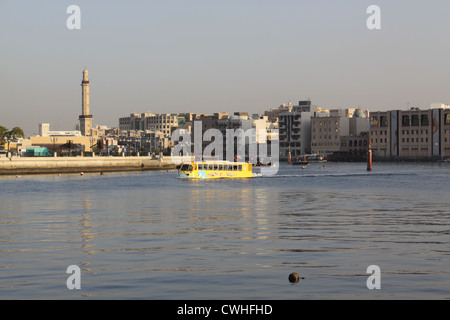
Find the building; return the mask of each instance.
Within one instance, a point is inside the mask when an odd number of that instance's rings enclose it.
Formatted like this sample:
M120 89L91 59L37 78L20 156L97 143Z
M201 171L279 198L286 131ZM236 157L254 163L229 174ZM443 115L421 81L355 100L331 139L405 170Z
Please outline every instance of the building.
M264 112L264 116L267 116L269 122L278 122L279 115L280 113L291 112L293 107L291 102L289 101L290 102L286 105L287 104L282 104L277 108L272 108Z
M57 135L53 136L42 137L38 136L31 136L29 146L36 147L45 147L52 151L52 154L55 153L62 155L70 154L75 151L79 154L92 151L96 145L97 141L97 137L90 137L78 135Z
M39 125L39 135L43 137L46 136L48 136L48 134L47 134L50 129L50 124L48 123L42 123L40 124Z
M170 147L170 139L164 135L161 131L146 130L144 131L140 130L135 132L136 131L123 132L119 137L118 142L118 146L110 145L111 152L114 153L114 147L122 146L121 150L127 154L132 155L138 155L158 154L161 152L167 154Z
M318 154L328 157L335 156L339 159L361 159L366 153L368 149L369 135L369 127L368 110L354 109L336 109L326 112L325 110L315 113L311 119L311 153Z
M173 129L174 128L178 127L178 116L175 114L156 114L148 112L149 113L132 113L129 117L125 117L119 118L119 132L128 131L137 131L141 130L144 131L148 130L155 131L159 131L163 133L166 137L170 137Z
M155 116L155 114L148 112L146 113L133 113L128 117L123 117L119 118L119 131L131 131L146 130L145 123L146 125L146 120L148 117Z
M175 114L156 114L151 116L145 117L144 124L144 129L146 130L159 131L163 133L166 137L170 137L173 129L178 127L178 116Z
M441 108L422 110L415 108L408 110L396 110L373 112L370 117L370 139L374 157L380 159L394 159L398 158L403 159L438 159L450 156L450 108L442 104Z
M290 154L292 158L294 158L311 152L311 118L314 114L314 110L316 107L311 108L311 103L310 99L305 101L299 101L298 106L289 106L285 112L280 112L278 115L279 137L280 160L287 160Z
M91 128L92 130L92 123L93 117L90 113L90 104L89 106L90 101L89 92L90 84L88 78L88 70L85 68L83 71L83 76L81 84L82 88L82 113L79 117L79 126L82 136L92 136Z
M311 119L311 153L325 156L329 156L336 152L341 152L341 136L349 136L349 117L333 116L324 117L320 116L313 116Z

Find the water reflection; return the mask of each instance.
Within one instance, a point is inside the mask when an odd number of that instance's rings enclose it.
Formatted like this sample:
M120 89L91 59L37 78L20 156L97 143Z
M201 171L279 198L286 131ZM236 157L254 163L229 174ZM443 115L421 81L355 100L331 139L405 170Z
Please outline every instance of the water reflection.
M396 176L394 167L381 174L355 174L355 167L336 167L336 173L312 168L308 173L294 172L292 167L283 169L278 177L231 181L181 181L172 173L119 174L51 177L34 177L18 180L8 180L8 191L0 193L0 269L0 293L9 297L40 297L71 296L64 287L66 266L73 264L81 266L84 274L82 295L96 297L187 298L217 298L238 297L249 298L348 297L354 294L367 295L364 271L369 264L381 264L387 282L395 285L401 292L388 292L395 297L404 297L410 280L425 290L415 296L448 294L448 279L450 219L449 202L446 191L447 176L440 171L431 177L428 170L425 179L416 172L409 174L407 170ZM282 285L293 268L305 275L304 293ZM44 275L49 276L43 285L35 281ZM420 193L410 182L420 183ZM204 278L217 280L215 287ZM440 189L429 186L441 183Z

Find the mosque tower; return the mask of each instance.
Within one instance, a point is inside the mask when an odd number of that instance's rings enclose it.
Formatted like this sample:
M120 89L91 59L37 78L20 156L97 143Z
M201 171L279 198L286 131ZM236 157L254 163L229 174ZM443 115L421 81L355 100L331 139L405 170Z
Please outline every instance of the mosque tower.
M85 66L85 68L83 71L83 77L81 85L82 87L82 115L79 116L80 128L81 134L84 136L91 136L92 122L93 117L90 113L89 104L89 90L90 84L88 78L88 71Z

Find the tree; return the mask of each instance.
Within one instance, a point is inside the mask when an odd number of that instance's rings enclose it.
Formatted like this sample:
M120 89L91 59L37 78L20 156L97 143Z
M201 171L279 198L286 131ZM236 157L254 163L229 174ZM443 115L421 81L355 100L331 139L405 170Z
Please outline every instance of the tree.
M23 138L24 134L23 130L19 127L14 127L13 129L9 130L8 130L4 127L0 126L0 144L4 144L6 140L7 143L8 141L8 152L9 150L9 146L11 141L19 138Z
M5 134L8 130L5 127L1 126L0 127L0 145L4 145L5 141Z
M9 130L9 135L11 140L16 140L14 139L22 138L24 137L24 133L22 129L19 127L14 127L10 132Z

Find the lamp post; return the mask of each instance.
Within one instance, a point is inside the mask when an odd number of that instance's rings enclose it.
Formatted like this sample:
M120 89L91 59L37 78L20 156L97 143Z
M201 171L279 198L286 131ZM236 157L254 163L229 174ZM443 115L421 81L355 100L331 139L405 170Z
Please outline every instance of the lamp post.
M57 137L52 137L51 136L50 141L53 142L53 151L55 158L56 156L56 143L58 139Z

